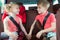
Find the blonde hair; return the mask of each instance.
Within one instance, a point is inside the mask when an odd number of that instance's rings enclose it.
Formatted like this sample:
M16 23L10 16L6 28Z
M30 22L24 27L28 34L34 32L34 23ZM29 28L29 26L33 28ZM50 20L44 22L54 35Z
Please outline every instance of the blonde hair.
M37 4L38 5L43 5L41 6L45 7L49 8L50 4L47 0L39 0Z
M17 5L17 6L19 5L15 4L11 3L13 4L6 4L5 6L7 11L10 12L10 8L13 6Z

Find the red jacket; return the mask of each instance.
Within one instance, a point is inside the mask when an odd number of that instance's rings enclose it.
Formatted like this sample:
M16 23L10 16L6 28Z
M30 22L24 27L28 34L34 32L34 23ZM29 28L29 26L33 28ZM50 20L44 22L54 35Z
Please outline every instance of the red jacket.
M23 23L26 23L26 16L25 7L24 6L20 6L19 10L20 8L20 10L19 14L22 19Z

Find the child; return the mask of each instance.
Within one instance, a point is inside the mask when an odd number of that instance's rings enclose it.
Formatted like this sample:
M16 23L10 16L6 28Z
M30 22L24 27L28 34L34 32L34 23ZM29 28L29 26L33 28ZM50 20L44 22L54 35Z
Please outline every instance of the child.
M24 33L26 36L27 34L27 33L23 25L22 26L22 22L21 19L17 16L16 16L19 12L19 6L16 4L8 4L6 7L6 8L8 11L7 15L8 13L9 17L8 15L3 21L4 27L4 32L9 36L9 40L17 40L18 36L18 32L17 34L18 29L14 23L10 20L10 17L11 17L19 24L21 29Z
M40 15L37 15L31 27L29 34L29 39L30 39L32 35L32 31L34 28L35 23L39 20L40 23L43 24L43 21L45 17L48 13L47 9L48 9L50 5L48 1L46 0L40 0L37 4L37 10L39 14ZM39 37L44 33L49 33L47 35L51 32L55 34L56 34L56 31L54 31L56 27L56 21L55 17L53 13L50 13L50 15L47 20L45 24L44 29L38 32L36 35L37 38L41 38ZM56 35L54 35L49 39L52 40L56 40Z

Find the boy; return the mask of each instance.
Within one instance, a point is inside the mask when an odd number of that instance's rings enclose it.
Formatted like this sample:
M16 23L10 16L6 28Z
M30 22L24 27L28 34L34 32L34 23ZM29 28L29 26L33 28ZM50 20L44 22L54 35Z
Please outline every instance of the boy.
M45 17L48 13L47 9L48 9L50 5L48 1L46 0L40 0L37 4L37 10L39 14L40 15L37 15L31 27L30 31L28 35L29 35L29 39L30 39L32 35L32 31L36 22L37 22L38 19L40 23L43 24L43 21ZM56 21L55 17L53 13L50 13L50 14L46 22L43 30L39 31L36 35L37 38L41 38L39 37L44 33L48 33L47 36L50 32L54 32L52 33L56 34L55 27L56 29ZM56 40L56 35L54 35L49 39L52 40Z

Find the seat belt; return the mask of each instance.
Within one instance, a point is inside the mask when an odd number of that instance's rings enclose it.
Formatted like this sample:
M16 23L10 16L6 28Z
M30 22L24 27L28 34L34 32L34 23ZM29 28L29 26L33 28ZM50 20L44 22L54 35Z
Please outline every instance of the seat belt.
M15 25L18 29L17 33L18 31L18 35L21 30L20 25L16 22L12 16L9 17L9 18Z
M50 12L48 12L48 13L45 17L43 21L43 24L40 23L42 22L39 22L42 29L40 30L43 30L46 22L49 16L50 16ZM47 39L47 33L43 33L45 34L41 35Z
M50 12L48 12L48 13L45 17L43 21L43 23L42 25L40 21L40 24L43 30L45 25L45 24L47 20L50 15Z

